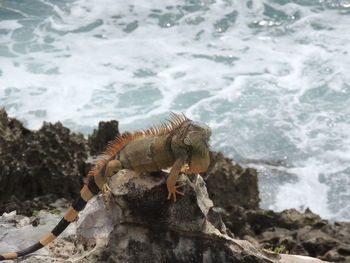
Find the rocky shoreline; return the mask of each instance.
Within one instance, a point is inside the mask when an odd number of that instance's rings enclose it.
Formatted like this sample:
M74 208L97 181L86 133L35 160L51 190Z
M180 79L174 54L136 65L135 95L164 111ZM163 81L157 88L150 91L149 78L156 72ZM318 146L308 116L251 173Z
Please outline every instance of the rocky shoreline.
M0 163L2 168L0 172L0 213L9 212L16 210L18 214L32 216L34 211L45 209L54 209L51 204L59 198L66 198L68 203L79 194L82 181L90 168L89 157L101 152L103 148L118 132L118 121L101 122L98 129L86 140L81 134L72 133L60 123L52 124L46 123L37 131L27 130L17 119L9 118L4 110L0 110ZM329 223L308 209L303 213L290 209L279 213L259 208L258 176L255 169L245 168L224 157L221 153L212 153L212 163L207 172L202 174L208 190L209 197L213 201L215 214L220 215L226 227L226 231L230 237L247 240L255 246L280 252L316 257L323 260L337 262L350 262L350 223L344 222Z
M288 253L315 257L323 260L335 262L350 262L350 222L339 222L331 223L314 213L308 208L302 213L294 209L290 209L280 212L276 212L259 208L259 194L257 184L258 179L256 170L249 168L243 168L237 164L233 165L231 160L224 157L221 153L216 153L216 163L208 171L205 178L208 188L209 196L213 201L215 206L219 207L220 213L226 226L232 233L234 237L248 240L253 244L260 247L277 251L281 250ZM227 189L237 189L230 193ZM218 195L218 192L223 192L225 195ZM235 202L227 202L227 200L235 200Z

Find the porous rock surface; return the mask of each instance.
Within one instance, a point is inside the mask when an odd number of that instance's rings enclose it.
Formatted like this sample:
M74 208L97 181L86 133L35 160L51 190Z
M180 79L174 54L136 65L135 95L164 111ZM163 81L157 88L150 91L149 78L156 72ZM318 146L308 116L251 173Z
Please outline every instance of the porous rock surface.
M91 164L87 160L89 153L96 155L102 152L107 143L113 139L118 133L118 121L99 122L99 128L86 140L81 134L71 133L69 129L65 127L59 122L54 124L46 123L37 131L33 131L25 128L21 122L16 119L8 117L5 110L0 109L0 167L0 214L16 210L18 214L30 216L35 210L48 209L54 208L50 205L59 198L66 198L69 202L78 196L81 188L83 179L91 168Z
M222 153L218 152L211 152L211 164L208 170L203 175L208 188L208 192L211 199L215 200L215 205L225 209L229 207L232 204L238 204L245 209L258 209L260 200L258 186L258 175L256 170L251 168L244 168L237 164L233 164L231 159L224 157Z
M201 177L195 176L190 180L184 176L178 181L185 184L184 190L185 196L179 197L176 203L166 199L167 191L164 184L166 176L162 173L144 174L140 175L132 172L125 172L113 177L111 184L112 192L114 196L114 201L122 208L123 216L112 233L108 248L108 262L214 262L218 260L222 262L272 262L260 251L255 249L249 242L241 240L234 240L227 235L225 227L219 215L213 216L216 212L212 210L213 203L208 197L204 181ZM220 226L218 230L215 225Z
M59 122L55 124L46 123L37 131L32 131L27 129L17 120L8 117L6 112L0 108L0 212L10 212L14 208L20 213L30 215L33 209L32 206L29 210L21 203L25 200L30 200L36 197L46 196L50 204L59 197L63 197L70 199L76 197L81 186L81 175L86 173L86 166L85 161L87 157L87 150L85 141L82 135L72 133ZM44 208L47 203L45 204L36 208ZM41 200L37 200L37 204Z

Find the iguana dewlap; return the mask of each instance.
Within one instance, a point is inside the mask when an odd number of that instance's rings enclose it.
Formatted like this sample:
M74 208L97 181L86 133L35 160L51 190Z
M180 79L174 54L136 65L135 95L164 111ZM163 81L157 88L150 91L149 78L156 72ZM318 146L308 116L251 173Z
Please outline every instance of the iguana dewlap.
M139 172L152 171L158 171L171 167L170 173L167 179L168 199L173 198L174 202L176 201L176 194L184 194L177 190L181 186L176 186L176 182L181 171L185 166L190 172L197 173L206 171L210 163L208 142L211 135L211 130L207 125L192 121L184 116L172 113L172 119L156 127L152 127L146 130L132 133L127 132L116 137L114 141L110 142L106 150L101 156L94 167L89 173L89 179L83 187L80 193L80 197L73 202L55 228L38 242L31 246L23 250L16 252L1 254L0 260L13 259L29 254L43 247L54 240L57 236L63 232L69 224L75 220L79 211L83 210L87 202L95 195L99 193L105 188L109 178L114 174L123 169L131 169Z

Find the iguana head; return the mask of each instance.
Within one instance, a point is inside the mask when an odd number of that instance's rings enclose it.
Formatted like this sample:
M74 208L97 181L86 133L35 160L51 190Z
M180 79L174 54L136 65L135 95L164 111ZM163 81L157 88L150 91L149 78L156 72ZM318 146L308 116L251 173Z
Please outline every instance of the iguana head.
M210 163L209 150L209 141L211 134L211 130L209 126L203 123L196 122L189 120L184 123L176 137L177 142L175 143L178 145L182 145L182 147L187 149L188 154L188 158L186 161L189 166L189 170L194 173L197 173L206 171Z
M189 156L188 160L189 170L194 173L198 173L206 171L210 163L209 150L209 141L211 134L211 130L209 126L203 123L195 122L191 122L188 128L186 135L184 139L184 143L190 147Z
M186 145L197 148L197 147L201 148L205 147L208 148L208 145L211 134L211 130L209 126L203 123L198 122L190 121L186 130L183 141L185 145Z

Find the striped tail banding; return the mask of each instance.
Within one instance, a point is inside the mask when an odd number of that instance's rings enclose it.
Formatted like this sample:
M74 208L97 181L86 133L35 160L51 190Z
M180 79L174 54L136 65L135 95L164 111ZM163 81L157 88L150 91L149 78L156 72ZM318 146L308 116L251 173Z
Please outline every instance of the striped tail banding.
M4 260L15 259L27 255L36 251L40 249L45 246L51 242L63 232L68 226L72 222L74 222L79 212L84 209L87 203L92 197L100 192L100 190L96 184L94 178L90 178L88 184L84 185L80 193L80 197L75 200L65 213L63 217L53 230L45 236L38 242L31 246L20 251L16 252L1 254L0 257L0 261Z

